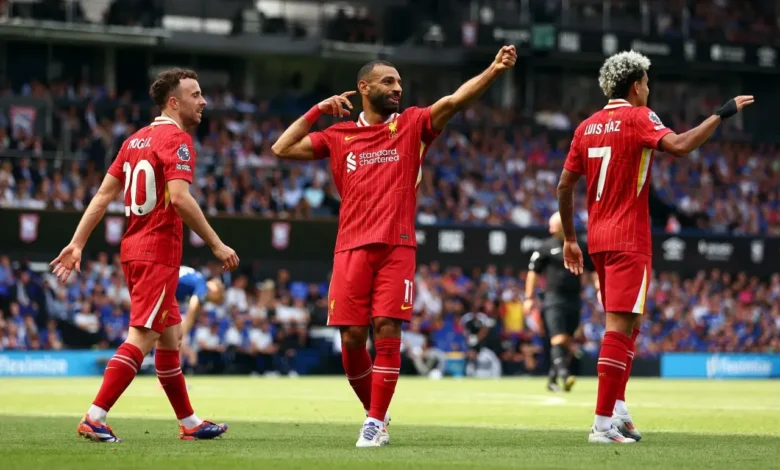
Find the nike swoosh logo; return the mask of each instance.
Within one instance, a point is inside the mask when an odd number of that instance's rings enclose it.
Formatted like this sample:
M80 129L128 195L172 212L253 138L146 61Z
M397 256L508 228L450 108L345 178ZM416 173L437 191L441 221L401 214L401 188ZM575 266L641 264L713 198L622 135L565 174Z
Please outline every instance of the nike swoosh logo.
M353 139L357 137L356 135L354 136L347 136L343 139L346 141L352 140Z
M560 248L553 248L550 253L554 255L559 253L563 250Z
M412 306L406 306L402 305L401 308L401 310L408 310L414 307Z
M384 382L395 382L399 381L397 379L393 380L389 380L386 378L385 377Z

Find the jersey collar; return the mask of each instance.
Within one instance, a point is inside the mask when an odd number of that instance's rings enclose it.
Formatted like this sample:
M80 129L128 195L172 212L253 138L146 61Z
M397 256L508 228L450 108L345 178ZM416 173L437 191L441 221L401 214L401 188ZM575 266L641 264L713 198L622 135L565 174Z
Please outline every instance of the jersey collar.
M171 118L167 116L162 115L155 118L155 120L150 124L151 126L164 125L171 124L175 125L180 129L182 128L181 127L176 121Z
M608 103L604 108L605 109L613 109L621 107L629 107L632 105L624 99L610 99Z
M356 123L357 127L366 127L370 126L370 125L365 118L364 112L361 112ZM398 117L398 113L392 113L388 118L383 124L385 124L389 123L393 121Z

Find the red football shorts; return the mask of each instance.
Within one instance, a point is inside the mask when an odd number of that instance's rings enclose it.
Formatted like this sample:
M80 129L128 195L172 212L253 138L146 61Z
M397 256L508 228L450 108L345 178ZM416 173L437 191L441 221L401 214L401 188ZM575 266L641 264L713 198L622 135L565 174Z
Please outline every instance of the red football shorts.
M372 244L358 248L335 253L333 270L328 297L328 326L366 326L371 324L372 317L387 317L410 322L413 313L414 279L416 264L416 251L415 247L380 244Z
M643 314L644 313L652 261L651 256L642 253L609 251L591 254L591 258L599 277L602 303L606 312Z
M175 294L177 289L179 276L179 268L146 261L131 261L122 263L124 273L131 299L131 307L130 326L149 328L161 334L166 327L180 324L182 320Z

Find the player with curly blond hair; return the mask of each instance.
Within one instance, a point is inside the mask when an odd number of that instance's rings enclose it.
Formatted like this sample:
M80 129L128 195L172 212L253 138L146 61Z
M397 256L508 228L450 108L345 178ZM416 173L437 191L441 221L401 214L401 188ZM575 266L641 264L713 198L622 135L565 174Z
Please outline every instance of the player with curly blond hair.
M598 390L595 421L589 437L590 443L634 443L643 437L635 428L625 402L625 389L630 375L639 323L637 319L644 311L652 260L648 178L651 173L654 151L659 150L683 157L700 146L711 136L721 121L731 117L753 102L753 96L739 96L730 100L698 126L682 134L677 134L667 127L647 105L649 93L648 81L649 59L640 53L629 51L616 54L608 58L600 69L599 84L609 101L605 107L581 123L576 130L558 187L559 208L565 237L563 249L565 267L576 275L583 271L583 256L577 242L573 216L573 189L582 174L587 181L588 225L588 250L600 280L601 299L606 315L606 329L598 361Z

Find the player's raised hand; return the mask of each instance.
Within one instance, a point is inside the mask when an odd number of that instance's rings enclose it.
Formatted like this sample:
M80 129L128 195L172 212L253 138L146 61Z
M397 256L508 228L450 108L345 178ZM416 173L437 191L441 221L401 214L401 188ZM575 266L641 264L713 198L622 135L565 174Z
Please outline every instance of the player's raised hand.
M755 98L751 95L740 95L728 101L713 113L724 120L735 115L745 107L753 103Z
M754 103L754 97L751 95L741 95L734 98L738 111L741 111L745 107L749 105Z
M231 248L223 243L215 247L212 251L215 256L222 264L223 270L230 272L234 271L237 267L239 263L239 259L235 251Z
M496 56L494 66L497 70L503 71L508 69L514 67L517 59L517 53L516 48L513 44L509 46L503 46Z
M577 241L564 241L563 251L564 265L569 271L576 275L582 274L584 264L583 255Z
M322 101L318 105L318 107L323 113L341 117L350 115L349 109L353 109L353 106L348 98L356 93L356 91L348 91L339 95L335 95Z
M60 282L66 282L71 273L74 269L80 274L80 265L82 254L82 248L73 244L68 244L61 252L58 257L53 260L50 264L53 269L53 273Z

